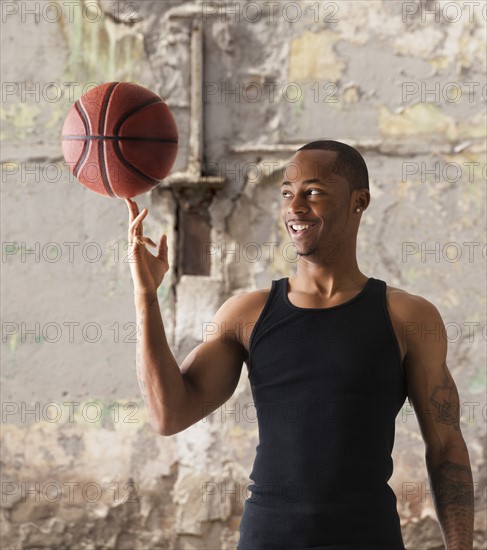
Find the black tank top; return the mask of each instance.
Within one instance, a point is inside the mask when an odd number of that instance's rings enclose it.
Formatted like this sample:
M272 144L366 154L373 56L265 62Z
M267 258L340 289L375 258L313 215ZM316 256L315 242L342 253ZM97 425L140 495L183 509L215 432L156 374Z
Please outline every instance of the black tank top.
M248 374L259 428L259 441L251 474L250 497L245 501L237 550L277 549L282 550L324 549L331 550L404 550L395 495L388 482L393 470L392 454L395 432L395 419L407 396L406 382L398 344L386 304L386 282L370 277L362 290L348 302L327 308L300 308L290 303L288 296L288 277L273 281L269 296L251 334L249 348Z

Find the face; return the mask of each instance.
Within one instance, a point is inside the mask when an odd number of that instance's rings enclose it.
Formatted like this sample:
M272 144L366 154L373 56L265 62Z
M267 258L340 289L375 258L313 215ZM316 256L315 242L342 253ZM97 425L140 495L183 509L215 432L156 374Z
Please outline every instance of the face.
M337 154L333 151L317 150L298 151L286 166L281 189L282 219L295 246L298 256L317 258L329 257L334 255L342 244L357 234L358 220L352 216L355 194L350 197L349 184L344 177L335 173L334 162ZM310 227L295 230L294 225Z

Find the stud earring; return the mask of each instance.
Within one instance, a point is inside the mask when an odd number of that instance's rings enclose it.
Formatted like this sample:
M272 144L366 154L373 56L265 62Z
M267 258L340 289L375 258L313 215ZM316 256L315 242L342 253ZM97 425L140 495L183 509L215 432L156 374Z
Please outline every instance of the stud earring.
M360 212L360 208L358 208L357 207L356 212Z

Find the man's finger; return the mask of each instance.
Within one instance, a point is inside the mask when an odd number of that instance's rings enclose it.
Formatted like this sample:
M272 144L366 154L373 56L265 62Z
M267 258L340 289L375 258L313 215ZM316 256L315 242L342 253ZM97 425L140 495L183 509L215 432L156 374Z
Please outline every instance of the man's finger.
M163 234L159 242L157 257L166 263L167 259L168 252L167 243L167 235Z
M132 222L134 218L133 208L131 203L130 203L129 199L125 199L125 202L127 206L129 213L129 221Z
M155 242L154 244L154 241L148 237L142 236L138 236L137 238L138 242L145 244L148 244L155 247L157 246Z
M136 217L131 223L129 227L130 232L135 230L135 231L139 230L139 224L140 226L140 230L142 229L142 225L141 222L147 213L147 209L144 209L141 213L136 216Z

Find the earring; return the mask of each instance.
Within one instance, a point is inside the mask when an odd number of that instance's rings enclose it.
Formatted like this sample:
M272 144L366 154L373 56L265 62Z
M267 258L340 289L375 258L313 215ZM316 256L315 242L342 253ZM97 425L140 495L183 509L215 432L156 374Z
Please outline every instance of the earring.
M360 212L360 208L358 208L357 207L356 212Z

